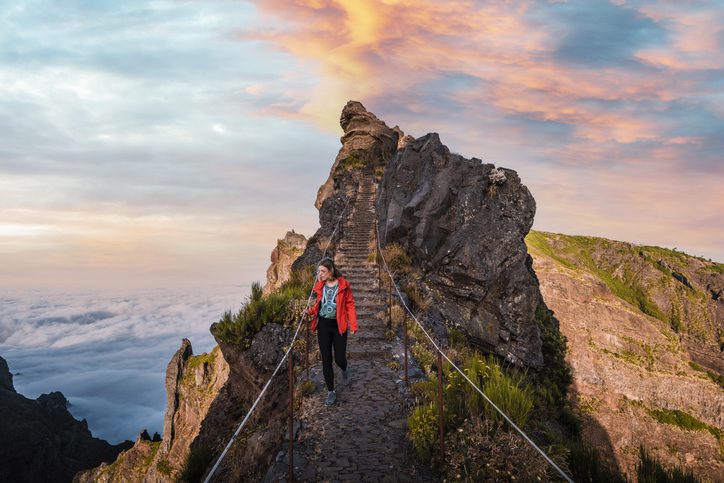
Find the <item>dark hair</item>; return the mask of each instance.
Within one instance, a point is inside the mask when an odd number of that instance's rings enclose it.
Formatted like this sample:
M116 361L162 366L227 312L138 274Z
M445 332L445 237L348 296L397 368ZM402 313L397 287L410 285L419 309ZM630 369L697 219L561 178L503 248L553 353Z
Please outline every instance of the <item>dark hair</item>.
M324 258L319 264L319 266L323 266L327 268L335 279L342 277L342 274L338 269L331 258Z

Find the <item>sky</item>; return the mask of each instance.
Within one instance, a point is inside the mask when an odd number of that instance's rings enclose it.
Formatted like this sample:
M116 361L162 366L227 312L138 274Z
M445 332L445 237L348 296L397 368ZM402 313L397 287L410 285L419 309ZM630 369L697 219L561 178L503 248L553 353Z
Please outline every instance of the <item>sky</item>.
M159 432L165 405L164 370L183 337L191 338L196 354L213 347L208 325L245 298L250 282L264 280L273 246L289 229L310 236L319 227L314 201L340 147L339 115L347 100L358 100L381 119L416 137L435 131L452 151L517 171L538 202L534 229L671 247L724 263L724 7L722 2L672 1L521 2L354 0L183 0L32 0L0 3L0 354L8 360L18 391L33 399L43 392L63 390L76 417L86 417L93 434L114 441L133 437L143 427Z
M340 146L339 113L348 99L358 100L387 123L417 137L436 131L452 151L516 170L537 199L536 229L668 246L724 262L724 54L724 7L721 2L618 2L332 1L167 1L5 1L0 11L0 267L0 288L191 287L208 283L235 284L263 280L272 247L290 229L311 236L319 224L313 202Z

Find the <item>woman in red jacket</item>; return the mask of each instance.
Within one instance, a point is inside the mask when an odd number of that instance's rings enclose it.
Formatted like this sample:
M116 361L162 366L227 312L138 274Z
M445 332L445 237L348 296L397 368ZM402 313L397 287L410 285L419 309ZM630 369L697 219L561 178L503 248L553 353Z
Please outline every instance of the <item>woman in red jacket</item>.
M334 386L334 372L332 364L332 349L334 349L334 361L342 369L343 379L347 383L349 379L349 373L346 355L347 336L348 332L356 333L358 327L354 300L349 282L343 277L330 258L324 258L318 267L318 280L314 287L316 295L316 302L309 312L313 317L311 331L317 331L319 345L322 361L324 377L328 392L325 404L329 406L335 403L336 397Z

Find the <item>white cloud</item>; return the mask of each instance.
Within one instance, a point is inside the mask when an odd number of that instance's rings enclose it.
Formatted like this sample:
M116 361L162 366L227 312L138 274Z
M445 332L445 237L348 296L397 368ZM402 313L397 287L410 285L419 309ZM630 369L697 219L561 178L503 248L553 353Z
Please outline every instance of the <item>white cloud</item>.
M2 295L0 304L0 353L7 361L14 378L14 385L19 393L33 399L44 393L61 390L70 403L69 411L78 419L86 418L93 435L116 443L125 439L133 439L143 428L161 433L165 403L165 372L167 363L180 345L182 338L190 338L195 354L210 351L215 344L208 327L227 310L237 310L247 295L248 287L236 286L201 287L190 291L159 290L120 293L93 291L79 293L20 291Z

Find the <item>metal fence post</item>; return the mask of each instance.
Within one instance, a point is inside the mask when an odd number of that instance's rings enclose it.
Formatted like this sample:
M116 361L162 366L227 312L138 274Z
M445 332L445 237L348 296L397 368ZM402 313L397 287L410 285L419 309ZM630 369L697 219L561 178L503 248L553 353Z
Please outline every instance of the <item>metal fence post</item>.
M289 368L288 372L289 376L289 481L293 483L294 479L293 451L294 437L293 425L294 411L293 409L294 403L294 353L291 349L289 353L288 366Z
M305 358L306 376L306 380L309 381L310 379L309 359L310 333L310 327L311 321L307 319L306 326L306 342L305 346L306 346L305 352L306 354Z
M403 319L404 343L404 371L405 385L409 387L408 370L408 338L407 319L406 315Z
M437 351L438 357L438 393L439 433L441 453L441 461L444 461L445 454L444 437L444 422L443 399L443 377L442 358L442 354L439 350Z

